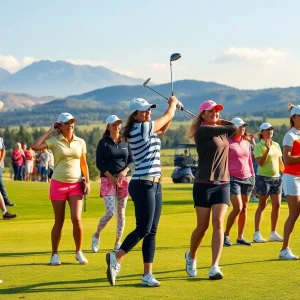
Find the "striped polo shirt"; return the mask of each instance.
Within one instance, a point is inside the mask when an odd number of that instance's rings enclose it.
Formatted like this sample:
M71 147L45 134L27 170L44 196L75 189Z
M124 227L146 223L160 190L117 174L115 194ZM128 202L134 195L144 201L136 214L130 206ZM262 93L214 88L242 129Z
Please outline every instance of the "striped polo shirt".
M136 167L133 176L133 178L141 177L146 176L161 177L160 151L161 146L161 142L156 133L154 133L154 121L149 122L135 123L130 133L130 137L128 140Z
M283 141L283 147L288 146L292 147L291 156L300 156L300 131L293 127L285 134ZM285 167L284 174L288 174L300 177L300 163L295 163L293 164L286 164Z

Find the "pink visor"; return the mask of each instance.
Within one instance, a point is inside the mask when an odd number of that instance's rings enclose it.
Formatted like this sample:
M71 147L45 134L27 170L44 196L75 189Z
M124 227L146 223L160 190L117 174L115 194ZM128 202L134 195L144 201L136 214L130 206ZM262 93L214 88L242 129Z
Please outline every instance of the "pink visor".
M205 101L200 105L199 112L201 113L206 110L210 110L214 108L218 109L218 111L222 111L223 110L223 106L220 104L218 104L211 100L207 100Z

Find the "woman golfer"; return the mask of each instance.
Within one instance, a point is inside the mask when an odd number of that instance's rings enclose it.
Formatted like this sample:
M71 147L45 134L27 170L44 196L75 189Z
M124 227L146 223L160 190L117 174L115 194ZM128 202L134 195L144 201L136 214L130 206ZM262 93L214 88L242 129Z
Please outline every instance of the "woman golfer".
M282 248L279 255L279 259L288 260L295 260L299 257L292 253L291 249L289 247L291 234L293 230L300 213L300 105L294 105L290 104L290 122L291 128L285 135L283 141L283 156L285 164L285 169L282 178L283 188L288 204L289 214L284 226L284 238Z
M50 185L50 199L52 203L55 218L55 222L51 232L52 248L52 254L50 262L51 265L60 265L61 263L58 254L58 247L60 242L63 224L65 217L65 211L66 201L68 201L70 207L71 217L73 225L73 237L75 242L76 250L75 259L81 264L87 264L88 262L82 252L83 227L81 218L82 210L82 199L84 193L89 193L90 189L88 166L86 160L86 145L85 141L74 134L75 123L78 120L68 113L63 113L58 116L57 122L54 123L49 130L34 142L31 147L35 150L42 150L47 148L51 150L54 156L54 168L52 178ZM85 192L82 189L82 173L85 178L87 183Z
M134 203L135 208L136 226L135 230L128 234L118 251L116 252L107 253L106 260L108 265L107 274L107 278L111 285L115 285L116 278L120 270L122 261L126 254L143 238L142 252L143 256L144 268L141 284L150 287L160 286L160 282L156 280L152 273L152 267L154 258L156 234L161 213L162 205L161 171L160 154L160 147L161 143L158 135L165 132L168 128L175 114L176 106L180 107L181 103L174 97L170 97L168 101L169 107L163 116L151 122L151 109L157 106L154 104L150 104L145 100L141 98L136 98L131 101L129 107L129 116L123 133L125 140L128 140L133 156L136 168L129 185L129 193Z
M193 122L187 138L195 140L198 156L198 163L193 190L194 206L196 210L197 226L193 232L191 237L190 248L185 254L186 264L186 270L189 276L194 277L197 275L196 261L197 251L203 239L208 228L211 214L212 214L213 235L212 238L212 264L209 273L209 279L222 279L223 275L218 265L223 246L224 236L223 225L230 199L230 178L228 168L228 158L229 146L228 137L232 136L239 128L233 123L219 119L219 112L223 110L223 106L211 100L206 100L200 106L200 110L198 115Z
M125 213L128 196L128 186L130 179L130 171L134 168L134 164L129 146L127 142L121 141L120 133L122 121L115 115L110 115L106 120L106 129L101 140L99 141L96 153L96 163L97 167L100 171L101 182L100 195L104 200L106 211L105 215L101 217L96 231L92 237L92 248L93 252L98 252L99 247L100 235L102 231L108 223L115 213L115 206L117 211L117 219L116 240L113 249L115 252L121 247L121 240L125 226Z

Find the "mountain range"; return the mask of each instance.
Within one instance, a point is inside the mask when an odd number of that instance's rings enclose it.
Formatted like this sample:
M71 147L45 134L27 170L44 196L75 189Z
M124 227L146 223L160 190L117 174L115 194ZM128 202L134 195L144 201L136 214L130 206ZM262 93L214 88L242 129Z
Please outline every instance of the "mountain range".
M74 94L81 94L92 90L109 86L120 85L133 85L142 84L144 80L134 78L116 73L102 66L95 67L86 65L76 65L63 61L57 61L53 62L48 60L40 60L42 61L35 62L13 74L11 74L4 69L0 69L0 91L5 92L30 94L36 96L44 96L65 97Z

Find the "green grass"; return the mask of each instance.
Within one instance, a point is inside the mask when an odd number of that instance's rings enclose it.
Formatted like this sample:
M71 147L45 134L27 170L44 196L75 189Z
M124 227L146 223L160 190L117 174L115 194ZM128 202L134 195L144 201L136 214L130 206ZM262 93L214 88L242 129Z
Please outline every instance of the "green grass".
M99 218L104 212L103 200L98 197L100 184L92 182L92 192L88 199L87 212L83 213L83 220L85 232L83 245L84 251L90 263L84 266L79 265L74 258L74 246L68 208L60 248L60 256L63 264L58 267L49 266L51 248L50 241L50 232L53 222L52 208L48 196L48 183L21 182L5 181L6 187L12 201L18 204L9 210L19 213L17 219L8 221L0 220L0 246L0 278L4 281L0 286L0 299L136 299L216 299L220 298L229 299L299 299L299 271L300 261L283 262L277 259L281 243L256 244L251 247L235 246L224 249L220 264L225 278L219 281L211 281L207 279L211 258L211 226L198 253L198 274L196 278L188 278L185 271L184 253L188 248L191 233L196 223L192 199L192 184L172 184L169 177L173 168L164 168L164 179L163 185L164 201L163 210L157 237L157 249L155 258L154 273L163 285L159 288L144 288L139 285L142 271L141 243L131 251L125 259L115 287L111 287L106 280L105 254L112 249L115 236L115 222L114 218L102 233L99 253L92 253L90 249L91 236L96 228ZM128 202L125 235L135 227L135 221L132 201ZM251 240L253 232L253 218L257 204L249 203L249 217L245 237ZM300 231L298 223L293 233L291 246L295 254L300 254ZM270 205L266 210L261 234L268 237L270 224ZM283 203L281 210L278 232L282 234L284 222L287 216L287 204ZM236 237L236 226L233 227L231 235L233 241Z

